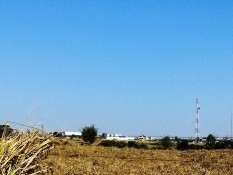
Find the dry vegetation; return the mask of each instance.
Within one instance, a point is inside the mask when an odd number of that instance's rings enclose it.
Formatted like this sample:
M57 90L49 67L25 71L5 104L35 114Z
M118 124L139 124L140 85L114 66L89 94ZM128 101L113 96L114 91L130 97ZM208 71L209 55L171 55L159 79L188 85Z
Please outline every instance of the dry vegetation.
M37 133L39 132L34 131L30 133L25 133L21 132L6 137L2 137L1 139L0 146L0 174L3 175L10 175L43 174L47 174L48 170L47 172L48 167L43 167L38 164L38 160L44 158L46 158L49 151L51 149L52 143L48 137L48 135L42 134Z
M168 150L148 150L129 148L125 148L121 149L112 147L108 148L95 145L94 146L82 145L74 141L61 141L55 140L55 147L47 159L41 161L41 164L45 166L50 166L52 170L49 174L62 175L94 174L101 175L128 175L133 174L147 175L166 174L176 175L188 174L186 175L195 174L199 175L202 174L214 174L227 175L233 174L233 150L214 150L210 151L206 150L186 151Z

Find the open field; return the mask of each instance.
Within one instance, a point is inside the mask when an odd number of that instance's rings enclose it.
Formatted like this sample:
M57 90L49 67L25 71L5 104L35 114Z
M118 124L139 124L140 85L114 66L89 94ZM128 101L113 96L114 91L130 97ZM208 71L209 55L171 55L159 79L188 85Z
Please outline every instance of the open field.
M54 148L47 159L42 160L39 164L46 166L50 166L50 173L58 175L66 175L89 174L110 175L116 174L120 175L131 174L149 174L153 175L160 174L175 174L179 175L184 174L218 174L222 175L233 174L233 150L198 150L188 151L166 150L149 150L129 148L125 148L121 149L112 147L107 148L95 145L91 146L81 144L74 141L55 141Z

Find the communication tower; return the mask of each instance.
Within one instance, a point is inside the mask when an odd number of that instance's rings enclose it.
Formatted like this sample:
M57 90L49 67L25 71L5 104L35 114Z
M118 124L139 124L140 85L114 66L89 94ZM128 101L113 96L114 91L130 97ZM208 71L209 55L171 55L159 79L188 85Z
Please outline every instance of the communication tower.
M196 142L198 143L200 138L199 123L199 114L200 106L198 102L198 98L196 98L196 123L195 132Z

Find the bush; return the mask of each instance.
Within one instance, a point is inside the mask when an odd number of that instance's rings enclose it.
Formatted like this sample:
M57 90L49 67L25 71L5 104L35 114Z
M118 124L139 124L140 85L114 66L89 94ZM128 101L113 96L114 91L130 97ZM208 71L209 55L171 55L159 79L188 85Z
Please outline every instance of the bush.
M128 141L128 147L132 147L136 148L137 147L137 143L134 141Z
M161 147L162 145L163 149L167 149L171 147L172 145L172 141L171 143L170 137L166 136L162 139L161 138L160 144L161 142Z
M207 142L205 146L207 149L213 149L215 146L216 138L211 134L208 135L206 141L207 139Z
M142 142L128 141L128 143L125 141L109 140L102 140L102 141L99 145L106 147L112 147L123 148L127 147L131 148L144 149L148 149L148 145L147 144Z
M100 144L98 144L105 147L109 147L116 146L116 143L115 142L117 141L113 140L102 140Z
M148 149L148 145L146 143L133 141L128 141L128 147L131 147L139 149Z
M185 150L189 149L188 140L178 140L177 143L177 149L180 150Z
M142 142L138 142L137 145L137 147L135 148L142 149L148 149L148 145L147 144Z
M0 137L2 137L7 136L13 132L13 129L8 125L0 125Z
M229 146L228 145L226 141L220 141L215 144L215 149L225 149Z
M233 149L233 141L229 140L224 140L226 141L220 141L216 143L215 142L214 148L217 149Z
M231 140L229 141L228 142L228 147L229 149L233 149L233 141Z
M51 134L55 137L62 137L62 133L60 132L59 132L56 131Z
M204 149L204 146L202 145L194 144L190 144L189 147L189 149L193 150L197 150Z
M99 145L106 147L114 147L123 148L127 146L127 142L123 141L109 140L102 140L102 141Z
M126 146L128 145L127 142L123 141L117 141L119 142L115 142L117 143L117 147L120 148L128 147Z
M94 142L96 139L98 129L94 127L96 126L92 125L91 126L87 127L89 126L84 126L86 127L82 128L81 134L82 132L82 138L85 142L89 142L90 144L94 143Z

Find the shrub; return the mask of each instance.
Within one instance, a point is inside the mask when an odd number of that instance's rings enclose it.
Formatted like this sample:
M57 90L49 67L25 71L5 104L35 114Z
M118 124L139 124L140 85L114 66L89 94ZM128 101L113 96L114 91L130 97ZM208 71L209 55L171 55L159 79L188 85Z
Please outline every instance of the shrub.
M51 134L55 137L62 137L62 133L60 132L59 132L56 131Z
M128 147L132 147L137 148L137 143L134 141L128 141Z
M204 146L202 145L194 144L190 144L189 147L189 149L194 150L199 150L204 149Z
M148 149L148 145L146 143L142 142L138 142L137 145L137 147L135 148L142 149Z
M144 149L148 149L148 145L147 144L142 142L128 141L129 142L124 141L110 140L102 140L102 141L99 145L106 147L113 147L122 148L127 147L131 148Z
M233 140L229 140L231 141L228 141L229 149L233 149Z
M109 140L102 140L102 141L99 145L106 147L114 147L123 148L127 146L127 142L123 141Z
M117 147L120 148L128 147L126 146L128 145L127 142L123 141L117 141L119 142L115 142L117 143Z
M106 147L116 146L115 140L102 140L100 144L99 145Z
M207 140L206 138L207 142L206 145L205 145L207 149L213 149L215 145L216 139L212 134L210 134L207 136Z
M180 150L185 150L189 149L188 140L178 140L177 143L177 149Z
M71 141L72 140L77 137L77 135L76 137L73 133L70 137Z
M7 136L13 132L13 129L8 125L0 125L0 137L2 137Z
M148 145L147 144L143 142L129 141L128 142L128 147L131 147L139 149L148 149Z
M94 127L96 126L92 125L90 126L84 126L86 127L82 128L81 134L82 132L82 138L85 142L89 142L90 144L94 143L94 142L96 139L98 129Z
M220 141L216 143L215 142L214 148L217 149L233 149L233 141L229 140L223 140L225 141Z
M163 149L167 149L171 147L172 145L172 141L171 143L170 137L166 136L162 139L161 138L160 144L161 142L161 147L162 145Z

